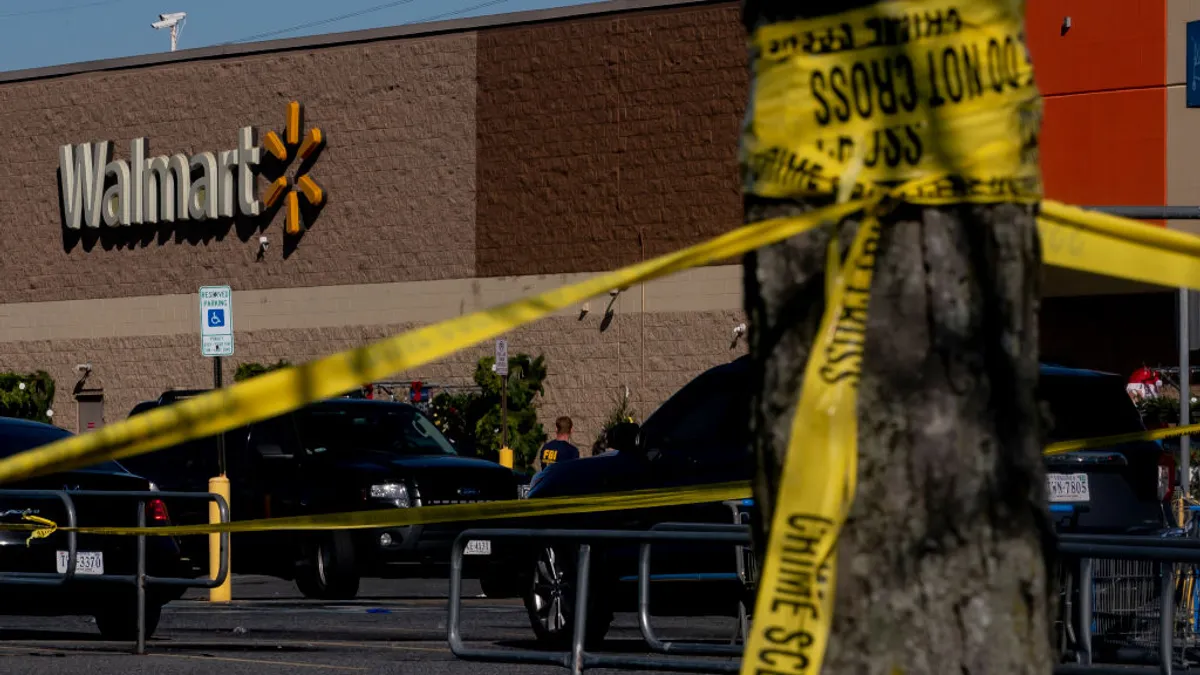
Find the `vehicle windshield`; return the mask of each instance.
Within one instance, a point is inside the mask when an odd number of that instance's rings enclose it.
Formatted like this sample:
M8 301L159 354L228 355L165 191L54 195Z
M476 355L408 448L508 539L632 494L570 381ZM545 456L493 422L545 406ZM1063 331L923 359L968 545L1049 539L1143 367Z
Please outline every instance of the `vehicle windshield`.
M1049 439L1053 442L1129 433L1145 430L1136 408L1124 389L1122 382L1117 378L1082 376L1043 376L1039 386L1041 398L1050 415Z
M390 454L417 455L456 455L454 448L433 423L416 409L406 406L348 406L344 407L317 407L304 409L296 413L298 429L306 455L319 455L344 449L351 451L382 452Z
M74 435L71 431L48 425L22 424L0 424L0 457L7 457L52 443ZM116 462L110 460L81 469L88 471L115 472L125 473L125 469Z

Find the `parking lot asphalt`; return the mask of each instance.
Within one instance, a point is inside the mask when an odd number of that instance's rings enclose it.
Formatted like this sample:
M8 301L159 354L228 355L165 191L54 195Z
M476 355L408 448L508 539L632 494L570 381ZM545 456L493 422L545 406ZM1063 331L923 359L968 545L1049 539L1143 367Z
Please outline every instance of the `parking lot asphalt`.
M365 580L358 598L352 601L324 602L304 599L289 582L263 577L234 577L232 604L209 604L205 592L196 591L167 606L155 637L148 642L146 656L132 656L132 644L103 641L90 617L57 618L0 616L0 673L40 675L162 675L166 673L214 675L332 673L418 673L422 675L528 675L568 672L557 667L474 663L457 660L446 645L447 580L432 579L404 580ZM466 581L462 620L464 638L473 646L534 648L521 601L482 598L475 582ZM665 639L729 640L735 627L731 618L657 619L654 626ZM619 614L602 651L637 654L645 651L634 615Z

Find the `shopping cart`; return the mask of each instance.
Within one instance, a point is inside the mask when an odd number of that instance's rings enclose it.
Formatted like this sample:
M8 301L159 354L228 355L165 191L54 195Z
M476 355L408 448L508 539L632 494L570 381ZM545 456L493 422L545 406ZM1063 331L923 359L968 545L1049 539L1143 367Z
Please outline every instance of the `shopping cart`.
M1153 664L1163 663L1163 645L1169 645L1169 661L1178 667L1200 663L1200 588L1197 565L1139 560L1095 558L1082 565L1077 561L1065 561L1059 576L1063 612L1060 616L1073 618L1070 622L1061 622L1064 651L1074 651L1078 657L1084 648L1078 640L1090 638L1087 653L1095 662ZM1166 543L1183 538L1200 540L1200 504L1181 507L1177 500L1175 522L1183 521L1183 527L1174 527L1157 533ZM1078 586L1077 579L1083 579L1089 597L1085 603L1073 589ZM1088 612L1090 631L1082 631L1077 613ZM1163 641L1164 626L1169 626L1172 634L1169 641ZM1056 515L1060 516L1071 507L1060 507ZM1172 594L1168 602L1164 602L1164 593ZM1170 614L1164 622L1164 610Z

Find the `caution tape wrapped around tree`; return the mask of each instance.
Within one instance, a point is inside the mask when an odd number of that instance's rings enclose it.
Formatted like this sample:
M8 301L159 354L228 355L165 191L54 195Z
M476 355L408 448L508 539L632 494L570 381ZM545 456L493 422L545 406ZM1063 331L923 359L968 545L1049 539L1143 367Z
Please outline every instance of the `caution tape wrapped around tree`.
M750 39L753 79L741 150L744 191L766 199L865 199L867 211L843 263L836 243L829 248L825 311L807 364L771 524L755 615L742 666L743 675L819 673L828 641L833 611L838 533L854 498L857 464L857 386L860 378L870 292L880 232L877 205L891 199L921 204L1039 202L1042 193L1037 151L1041 104L1023 34L1024 4L1021 0L886 1L833 16L776 23L756 28Z

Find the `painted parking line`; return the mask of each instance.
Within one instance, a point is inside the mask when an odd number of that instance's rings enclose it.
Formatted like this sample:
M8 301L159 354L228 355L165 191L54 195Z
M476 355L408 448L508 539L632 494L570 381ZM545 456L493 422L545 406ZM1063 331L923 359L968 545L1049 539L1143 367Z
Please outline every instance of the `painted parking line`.
M175 641L170 639L149 643L148 648L173 650L202 649L219 651L226 647L243 649L249 646L290 647L340 647L360 649L382 649L431 653L451 653L448 647L421 646L405 644L356 641L316 640L233 640ZM98 648L95 642L68 641L56 643L55 647L39 646L25 642L10 642L0 646L0 651L30 651L87 655L120 655L128 652L128 646L120 642L120 650L109 650ZM173 654L151 651L148 656L211 658L226 658L195 655ZM269 663L288 664L283 661L263 661ZM429 645L436 644L430 640Z
M203 655L151 653L147 657L160 658L170 658L200 661L213 661L262 665L269 665L296 668L311 668L344 671L366 671L367 668L292 661L284 661Z
M142 658L165 658L239 663L297 668L321 669L343 671L367 671L365 667L346 666L297 661L288 661L207 655L175 654L152 652L147 654ZM89 649L51 648L20 644L0 645L0 651L18 654L32 652L51 654L86 656L114 656L129 655L127 651L123 653ZM439 650L417 648L413 651L437 651ZM211 648L215 645L205 645Z

